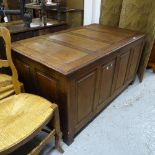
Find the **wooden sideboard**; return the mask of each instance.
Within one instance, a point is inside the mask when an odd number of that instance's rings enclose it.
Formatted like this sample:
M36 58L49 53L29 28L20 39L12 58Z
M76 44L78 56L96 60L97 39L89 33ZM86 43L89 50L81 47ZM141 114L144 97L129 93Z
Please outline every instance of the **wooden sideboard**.
M68 28L67 23L65 21L61 21L49 19L48 18L47 23L45 26L43 23L39 18L34 18L32 22L30 26L31 27L26 27L23 22L22 20L13 21L8 23L0 23L0 26L4 26L10 31L11 35L12 42L17 41L24 39L33 37L50 33L59 31L64 30Z
M24 82L26 91L40 95L59 105L60 113L61 125L64 141L68 144L72 143L75 135L94 117L125 89L128 85L134 81L139 63L143 46L143 41L144 35L139 33L127 30L114 28L106 26L94 24L94 25L87 26L62 32L63 33L50 34L16 42L12 45L14 62L18 70L20 76L20 80Z
M73 28L78 27L83 25L84 14L84 10L82 9L76 9L64 8L61 12L61 19L67 22L67 23L69 27L69 28ZM56 10L52 10L52 12L49 12L48 17L51 18L55 17L56 15Z
M71 0L61 0L61 12L59 16L60 19L66 21L70 28L71 27L76 27L81 26L83 25L84 9L84 0L77 0L79 1ZM26 3L25 8L29 10L28 11L32 12L34 18L39 18L40 11L38 11L39 9L37 5L31 5L29 4L33 1L29 0L27 0ZM20 8L19 4L19 0L14 0L14 3L12 3L12 0L5 0L4 3L4 5L6 9L10 9L15 10ZM47 14L48 12L48 18L53 19L57 19L58 14L58 10L54 7L55 8L48 9ZM11 15L7 17L9 17L9 21L13 21L21 19L21 16L19 15L14 16L16 15ZM53 2L57 3L57 0L53 0Z
M154 73L155 73L155 41L154 43L150 57L148 64L149 65L147 66L152 68Z

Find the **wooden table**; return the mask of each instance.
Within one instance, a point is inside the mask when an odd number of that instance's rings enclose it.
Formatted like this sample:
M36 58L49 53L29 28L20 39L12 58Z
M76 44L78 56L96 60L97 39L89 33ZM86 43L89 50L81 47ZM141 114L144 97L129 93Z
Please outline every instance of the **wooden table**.
M61 125L64 140L67 144L71 144L75 135L91 120L116 97L131 83L134 81L141 56L144 35L139 33L127 30L114 28L101 25L91 25L89 26L83 27L55 34L50 34L29 39L17 42L12 45L14 61L20 75L20 80L24 82L25 86L27 92L38 94L58 104L60 111Z
M29 9L33 9L40 10L42 9L40 4L33 3L29 3L25 5L25 8ZM45 5L47 9L52 9L57 7L57 3L53 3L51 4L47 4Z
M41 22L39 18L34 18L30 26L30 28L25 26L22 20L15 21L7 23L1 23L0 26L4 26L8 28L11 34L12 40L12 41L16 41L37 36L50 33L52 32L56 32L58 31L67 29L67 23L63 21L54 20L50 19L47 20L47 24L45 25Z

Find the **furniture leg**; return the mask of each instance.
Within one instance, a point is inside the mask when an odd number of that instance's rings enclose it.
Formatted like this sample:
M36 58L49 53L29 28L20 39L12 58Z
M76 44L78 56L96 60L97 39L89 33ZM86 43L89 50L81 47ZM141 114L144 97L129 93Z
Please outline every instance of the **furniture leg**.
M64 142L69 146L70 145L74 142L74 136L72 135L73 136L69 135L68 136L64 138Z
M54 118L53 123L54 123L53 126L56 132L55 137L55 146L57 150L61 153L65 152L64 151L61 146L60 144L62 136L62 133L60 129L59 113L59 111L57 105L53 105L55 106L54 116L53 120Z

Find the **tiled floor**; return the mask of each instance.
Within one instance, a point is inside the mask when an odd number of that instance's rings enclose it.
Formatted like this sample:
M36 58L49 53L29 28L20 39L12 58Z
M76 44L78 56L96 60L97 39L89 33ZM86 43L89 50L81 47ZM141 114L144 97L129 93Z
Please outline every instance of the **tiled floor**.
M65 152L63 155L155 155L155 74L153 74L151 70L147 70L143 83L139 83L138 80L118 97L117 99L113 101L111 105L109 106L79 134L75 139L74 143L69 147L62 142L62 146ZM50 144L48 144L41 155L61 155L55 150L50 150ZM20 152L19 155L23 155Z

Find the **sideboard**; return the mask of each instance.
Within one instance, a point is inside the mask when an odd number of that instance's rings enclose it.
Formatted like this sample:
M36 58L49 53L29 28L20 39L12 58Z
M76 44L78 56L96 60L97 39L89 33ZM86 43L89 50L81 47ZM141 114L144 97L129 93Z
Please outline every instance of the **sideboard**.
M84 127L103 109L127 87L131 83L135 80L143 46L144 35L140 33L132 31L95 24L87 26L64 31L60 33L50 34L23 40L13 43L12 48L14 62L18 70L20 76L20 80L25 84L25 88L27 92L38 94L58 104L60 111L61 126L63 133L63 139L68 144L72 143L76 134Z
M0 23L0 26L4 26L9 30L11 34L11 38L12 42L37 36L42 35L59 31L67 29L68 27L67 23L64 21L60 21L52 19L47 19L47 23L45 26L44 23L39 19L41 18L34 18L31 23L30 27L26 27L23 22L22 20L19 20L6 23Z

